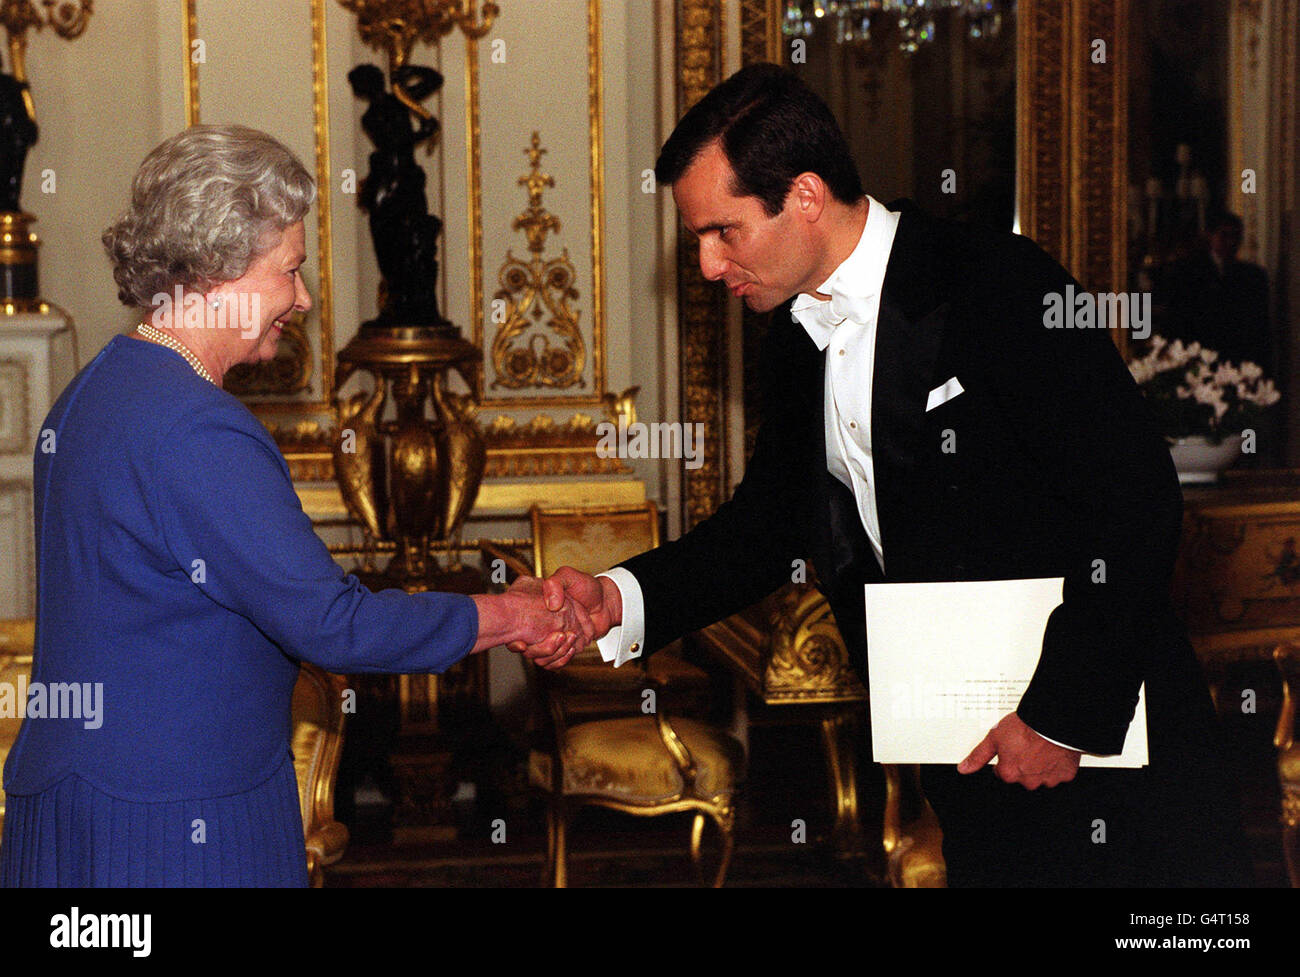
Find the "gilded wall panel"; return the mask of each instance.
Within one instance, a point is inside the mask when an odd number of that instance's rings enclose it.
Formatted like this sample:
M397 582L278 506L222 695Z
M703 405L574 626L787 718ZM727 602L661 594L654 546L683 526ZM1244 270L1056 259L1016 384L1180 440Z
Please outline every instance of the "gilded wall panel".
M704 279L699 267L698 244L690 233L678 226L678 285L681 332L681 376L684 422L702 425L706 434L700 467L685 472L684 528L688 529L707 518L723 502L723 426L722 407L726 394L726 364L722 349L727 311L725 290ZM722 13L720 0L676 0L677 27L676 80L678 119L722 78L721 31Z

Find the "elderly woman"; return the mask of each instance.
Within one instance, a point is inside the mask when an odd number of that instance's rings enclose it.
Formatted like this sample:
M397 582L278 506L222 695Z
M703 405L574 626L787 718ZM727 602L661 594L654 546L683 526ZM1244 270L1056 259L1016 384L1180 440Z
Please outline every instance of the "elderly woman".
M506 643L543 642L545 663L560 665L592 635L581 608L546 609L540 587L487 596L369 591L335 564L303 513L282 457L258 420L221 383L231 366L271 359L287 316L312 306L300 272L305 258L303 221L316 193L309 173L284 146L263 133L236 126L196 126L163 143L146 158L134 180L130 209L103 234L122 301L142 313L134 333L115 337L79 374L52 408L35 459L38 607L33 683L76 683L103 696L97 720L27 717L6 765L7 812L0 861L0 884L78 886L303 886L308 882L290 739L290 697L301 659L335 672L439 672L472 653Z

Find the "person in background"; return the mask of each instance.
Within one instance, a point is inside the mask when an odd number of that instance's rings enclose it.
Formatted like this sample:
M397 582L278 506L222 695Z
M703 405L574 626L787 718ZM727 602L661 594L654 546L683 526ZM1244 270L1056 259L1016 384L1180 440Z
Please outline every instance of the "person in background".
M1243 222L1237 215L1222 211L1210 224L1205 244L1188 256L1174 261L1157 277L1153 302L1163 313L1162 333L1169 340L1180 339L1186 344L1196 342L1219 353L1219 360L1233 363L1254 362L1262 368L1266 376L1276 377L1276 361L1269 312L1269 285L1267 272L1259 265L1236 258L1243 240Z

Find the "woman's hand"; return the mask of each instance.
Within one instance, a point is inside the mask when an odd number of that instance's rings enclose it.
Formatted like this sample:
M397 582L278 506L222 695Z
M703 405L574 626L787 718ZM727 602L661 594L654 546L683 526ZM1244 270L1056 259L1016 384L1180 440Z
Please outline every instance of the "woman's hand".
M567 602L574 602L578 609L585 612L594 629L593 639L603 638L613 627L622 624L622 596L613 580L606 576L596 577L564 565L543 581L530 577L528 586L534 590L540 587L548 606L555 607ZM548 648L535 648L525 641L518 641L509 645L510 650L523 653L525 657L534 660L549 653Z
M597 632L585 607L573 598L550 595L556 610L548 608L541 580L522 576L503 594L473 596L479 615L479 633L473 652L500 645L526 646L528 650L525 656L538 665L552 669L562 667L575 653L593 640Z

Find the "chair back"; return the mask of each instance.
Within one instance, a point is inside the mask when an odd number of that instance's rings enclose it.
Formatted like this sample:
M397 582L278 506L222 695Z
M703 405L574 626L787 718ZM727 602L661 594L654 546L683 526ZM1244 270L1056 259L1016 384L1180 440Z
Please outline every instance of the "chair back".
M547 577L564 565L587 573L599 573L626 559L658 546L660 541L658 510L653 500L635 506L544 509L535 505L531 510L534 568L535 576ZM593 665L603 664L595 643L576 653L571 663Z
M534 505L531 511L535 574L539 576L548 576L565 564L587 573L600 572L630 557L658 546L660 540L658 510L653 500L637 506L545 509Z

